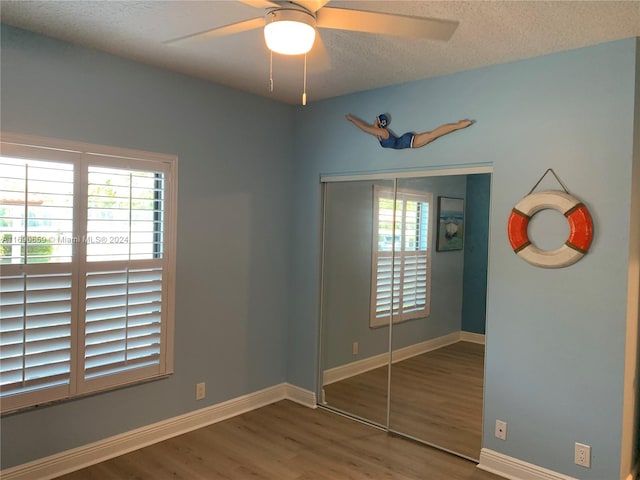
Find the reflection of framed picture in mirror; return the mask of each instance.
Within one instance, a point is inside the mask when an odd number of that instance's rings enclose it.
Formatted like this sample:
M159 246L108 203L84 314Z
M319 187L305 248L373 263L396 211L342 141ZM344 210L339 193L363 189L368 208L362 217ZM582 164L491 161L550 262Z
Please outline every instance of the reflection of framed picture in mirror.
M464 241L464 199L439 196L438 199L438 231L436 249L437 252L462 250Z

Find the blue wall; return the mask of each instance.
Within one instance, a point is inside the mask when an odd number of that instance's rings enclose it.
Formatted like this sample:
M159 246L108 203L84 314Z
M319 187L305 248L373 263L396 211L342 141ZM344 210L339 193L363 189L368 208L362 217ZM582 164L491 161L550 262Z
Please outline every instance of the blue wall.
M1 109L3 130L129 148L177 154L179 159L175 374L167 379L2 418L2 469L71 448L281 383L286 380L286 346L289 294L287 286L293 146L289 141L272 141L293 130L293 114L290 106L56 41L2 25ZM208 398L195 402L195 383L205 381Z
M485 334L488 253L490 192L491 176L487 174L467 175L467 184L465 208L465 233L462 316L462 330L473 333Z
M172 378L2 418L2 468L15 465L286 381L315 390L319 328L320 174L388 171L493 164L490 218L484 447L584 480L617 479L629 472L620 472L624 361L630 236L631 186L637 40L631 39L333 99L296 108L2 26L2 130L176 154L180 156L175 374ZM510 210L547 168L552 166L573 193L588 204L597 230L590 254L570 268L551 270L533 268L512 253L504 231ZM398 152L381 149L376 142L343 119L347 111L369 119L384 111L392 112L394 130L430 129L444 122L470 117L479 123L447 136L422 149ZM592 445L592 469L572 465L575 440ZM507 442L493 438L493 423L498 418L510 422ZM194 383L207 381L207 401L194 401Z
M320 221L319 175L493 164L490 216L484 447L549 469L586 480L617 479L630 472L621 472L621 434L629 252L629 233L637 39L626 40L317 102L296 111L296 159L294 166L294 233L297 238L292 265L292 279L297 293L290 307L288 381L313 390L317 359ZM527 264L512 252L505 231L510 211L549 166L557 172L573 194L586 202L594 218L596 233L590 253L578 263L565 269L540 269ZM357 130L343 118L348 111L368 120L385 111L391 112L395 131L430 129L442 123L469 117L477 120L476 125L437 140L426 148L400 152L381 149L375 139ZM575 441L592 445L592 469L585 469L572 463ZM509 422L509 440L501 441L493 436L495 419Z

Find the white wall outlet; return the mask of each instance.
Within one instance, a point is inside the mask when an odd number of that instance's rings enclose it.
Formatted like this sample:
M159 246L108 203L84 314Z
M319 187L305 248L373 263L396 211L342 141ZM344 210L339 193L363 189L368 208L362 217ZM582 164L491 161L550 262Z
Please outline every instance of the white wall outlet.
M574 456L575 456L574 460L575 464L588 468L590 468L591 454L590 449L592 448L588 445L575 442L575 452Z
M206 386L205 382L201 382L201 383L196 384L196 400L201 400L205 398L206 396Z
M495 437L500 438L498 439L506 440L507 432L507 422L505 422L500 420L496 420L495 429Z
M353 355L357 355L359 350L359 345L357 341L354 341L352 345L352 353Z

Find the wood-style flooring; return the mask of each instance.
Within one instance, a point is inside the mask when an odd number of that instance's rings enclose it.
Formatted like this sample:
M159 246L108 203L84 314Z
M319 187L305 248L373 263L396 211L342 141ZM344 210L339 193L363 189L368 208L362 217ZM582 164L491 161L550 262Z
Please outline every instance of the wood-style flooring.
M150 446L61 477L58 480L210 480L214 479L235 480L259 479L270 480L425 480L501 480L496 476L478 469L474 463L403 438L385 432L321 409L310 409L286 400L253 411Z
M484 345L467 342L458 342L451 345L395 363L392 367L391 390L390 429L475 459L479 458L481 445L484 359ZM326 403L330 406L382 425L386 424L387 367L384 366L324 387Z

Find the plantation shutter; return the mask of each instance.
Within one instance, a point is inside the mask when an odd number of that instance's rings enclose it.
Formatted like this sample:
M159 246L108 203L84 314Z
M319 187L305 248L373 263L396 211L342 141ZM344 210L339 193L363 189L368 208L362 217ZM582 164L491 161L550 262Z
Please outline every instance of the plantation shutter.
M33 147L19 149L3 145L0 161L0 287L0 387L3 397L3 407L13 405L18 395L35 403L68 396L70 390L73 347L72 327L75 320L74 289L71 237L74 229L74 163L80 157L72 152L59 153ZM43 389L49 389L45 398L40 394ZM43 161L42 158L54 158L61 161Z
M173 304L173 267L175 260L175 157L76 144L52 140L27 138L19 136L3 135L0 163L0 399L3 412L89 393L166 375L172 372ZM7 137L20 139L8 142Z
M167 278L163 246L165 209L165 174L161 169L150 170L147 164L124 159L119 162L127 168L113 168L114 159L93 156L87 170L86 271L82 282L84 322L83 388L95 389L161 374L163 370L163 324L164 320L163 297Z
M23 393L45 387L64 385L70 382L71 354L72 282L71 273L45 273L39 274L32 272L14 276L3 275L0 280L1 366L2 390L6 393Z
M394 198L394 192L377 187L374 191L374 242L372 268L372 300L370 320L370 326L374 327L388 325L391 315L394 322L423 317L429 315L430 280L430 258L431 254L429 237L430 209L433 194L426 192L415 192L407 190L398 190Z
M158 365L160 361L162 281L162 268L135 269L125 267L120 270L89 272L86 277L85 364L85 379L91 379L136 368Z

